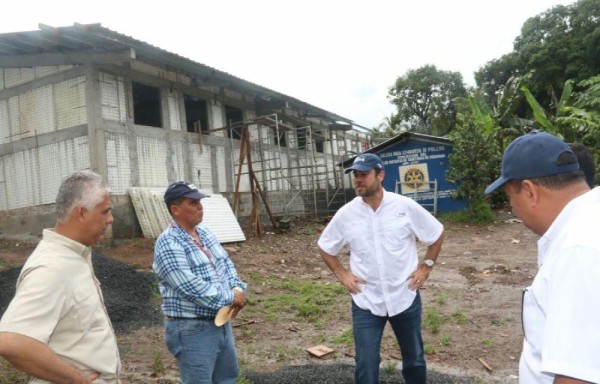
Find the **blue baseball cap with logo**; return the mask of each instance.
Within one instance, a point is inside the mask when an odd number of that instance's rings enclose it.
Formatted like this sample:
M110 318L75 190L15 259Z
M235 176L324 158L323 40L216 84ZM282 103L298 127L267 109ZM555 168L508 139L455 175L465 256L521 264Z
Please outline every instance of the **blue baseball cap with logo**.
M359 155L354 159L353 164L349 168L345 169L345 173L348 173L354 170L364 172L368 171L372 169L376 169L383 170L383 163L381 159L377 155L370 153L364 153Z
M185 197L199 200L210 196L199 191L197 187L190 181L180 181L172 183L168 186L165 192L164 197L164 203L168 206L174 201L180 198Z
M537 130L519 137L509 144L504 153L502 161L502 165L501 176L485 189L485 194L489 194L510 180L517 180L532 179L544 177L567 172L579 170L579 165L575 156L569 145L557 137L545 132L537 131ZM565 153L569 153L573 155L573 161L558 161Z

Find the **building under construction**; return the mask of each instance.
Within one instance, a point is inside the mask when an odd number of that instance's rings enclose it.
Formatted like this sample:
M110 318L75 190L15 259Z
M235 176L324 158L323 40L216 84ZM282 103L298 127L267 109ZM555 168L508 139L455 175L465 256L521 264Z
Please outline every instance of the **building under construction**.
M42 228L54 225L53 204L60 182L75 170L90 169L102 175L110 185L116 219L113 228L113 237L139 236L140 230L129 194L131 188L163 188L175 180L189 179L205 192L225 195L238 217L250 217L257 223L268 221L275 225L294 216L327 216L345 202L350 179L339 166L344 160L371 147L369 133L348 119L304 102L97 25L77 25L57 28L42 25L35 31L0 34L0 235L39 234Z

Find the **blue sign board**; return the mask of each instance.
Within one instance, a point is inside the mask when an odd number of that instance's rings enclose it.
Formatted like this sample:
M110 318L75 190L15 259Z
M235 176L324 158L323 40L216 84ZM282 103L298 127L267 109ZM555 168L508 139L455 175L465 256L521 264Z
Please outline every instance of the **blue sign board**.
M452 145L447 139L427 140L419 140L417 134L411 134L412 139L399 141L394 144L389 143L385 148L378 151L374 148L368 152L376 153L382 159L385 170L384 188L388 191L400 193L412 198L432 212L434 204L434 194L437 183L437 213L443 213L464 210L467 206L467 201L453 198L458 184L447 181L445 175L448 168L448 156L452 150Z

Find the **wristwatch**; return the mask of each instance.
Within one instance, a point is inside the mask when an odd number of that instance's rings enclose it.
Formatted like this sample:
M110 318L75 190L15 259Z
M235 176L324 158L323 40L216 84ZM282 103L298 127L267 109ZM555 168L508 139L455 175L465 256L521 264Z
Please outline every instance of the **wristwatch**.
M435 265L435 261L431 259L424 259L424 263L427 267L431 268Z

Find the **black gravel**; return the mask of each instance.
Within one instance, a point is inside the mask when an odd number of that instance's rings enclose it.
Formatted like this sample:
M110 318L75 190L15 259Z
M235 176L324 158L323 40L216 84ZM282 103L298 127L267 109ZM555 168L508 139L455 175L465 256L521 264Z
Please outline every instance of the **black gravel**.
M278 371L258 373L259 372L244 372L244 377L254 384L354 384L354 366L349 364L336 363L332 364L306 365L287 367ZM465 384L474 382L472 377L460 377L442 374L430 370L428 373L427 384ZM380 384L400 384L404 383L400 371L391 373L381 370L380 375Z
M155 275L151 272L141 272L123 263L97 253L93 253L92 260L96 276L100 282L108 313L116 333L121 334L143 327L149 327L163 324L163 318L160 305L157 280Z
M160 325L163 321L158 296L156 277L151 273L138 271L127 265L94 252L92 258L96 276L100 282L108 313L116 333L121 334L146 326ZM0 272L0 316L4 313L15 293L15 285L22 267L8 269Z

